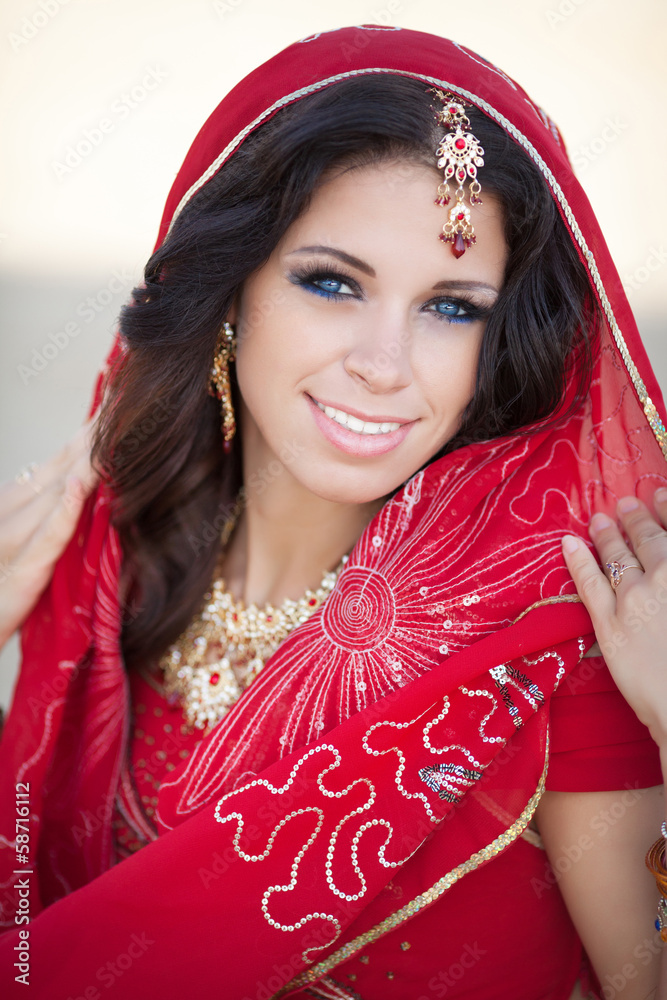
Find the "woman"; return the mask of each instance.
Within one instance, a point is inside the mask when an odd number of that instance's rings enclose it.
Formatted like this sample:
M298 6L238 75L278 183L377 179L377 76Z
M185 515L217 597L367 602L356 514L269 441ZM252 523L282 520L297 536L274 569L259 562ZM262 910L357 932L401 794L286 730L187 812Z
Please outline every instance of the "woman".
M94 451L105 481L84 507L71 542L23 630L24 664L2 745L9 816L2 851L8 922L29 912L32 921L0 939L3 970L21 958L35 995L179 996L211 989L230 997L283 995L569 997L583 965L599 995L647 996L657 986L661 957L652 926L658 896L642 859L663 818L658 749L666 744L660 704L625 678L640 657L661 664L665 535L646 504L667 524L665 440L657 390L612 263L553 124L505 74L457 45L423 33L362 26L304 39L252 73L221 103L197 137L169 196L155 253L122 321L123 341L111 357ZM595 638L560 551L569 532L568 560L608 659L655 741L619 696L600 657L581 660ZM30 842L14 838L15 782L30 802ZM615 590L580 540L595 509L591 531ZM619 513L636 558L609 517L629 494ZM630 609L646 621L634 631Z

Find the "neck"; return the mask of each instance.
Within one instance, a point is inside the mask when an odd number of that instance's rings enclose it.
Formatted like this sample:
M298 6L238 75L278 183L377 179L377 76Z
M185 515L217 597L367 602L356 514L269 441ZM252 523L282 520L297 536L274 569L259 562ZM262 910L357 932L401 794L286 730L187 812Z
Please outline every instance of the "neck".
M244 442L244 494L246 501L224 557L223 574L228 590L246 605L280 604L286 599L298 600L307 589L316 589L326 571L335 569L384 502L384 498L364 504L342 504L323 499L310 492L291 475L287 466L274 456L269 458ZM270 467L276 474L262 475L261 471Z

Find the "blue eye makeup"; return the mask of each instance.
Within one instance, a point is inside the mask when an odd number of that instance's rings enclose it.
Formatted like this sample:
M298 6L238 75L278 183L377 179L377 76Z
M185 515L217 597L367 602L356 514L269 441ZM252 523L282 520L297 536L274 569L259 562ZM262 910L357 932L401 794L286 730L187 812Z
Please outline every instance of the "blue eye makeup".
M462 298L439 298L430 302L424 307L425 311L433 312L438 318L451 323L469 323L487 320L491 312L491 306L482 306L468 299Z
M309 292L330 299L338 300L361 297L359 286L351 276L323 268L309 269L294 268L289 275L289 279L292 283L302 287Z
M340 301L364 298L363 293L357 281L348 274L325 267L297 267L292 268L288 275L289 281L308 292L330 300ZM479 304L465 297L438 297L424 304L421 311L432 314L440 320L453 324L486 321L491 312L491 306Z

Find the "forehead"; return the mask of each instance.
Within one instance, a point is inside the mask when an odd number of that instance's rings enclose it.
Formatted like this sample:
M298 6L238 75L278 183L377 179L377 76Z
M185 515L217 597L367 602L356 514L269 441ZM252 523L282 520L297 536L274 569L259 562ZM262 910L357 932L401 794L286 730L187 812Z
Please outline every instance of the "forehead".
M434 203L440 176L435 168L416 161L391 161L360 167L339 168L325 175L313 194L308 208L290 227L278 249L288 253L303 245L334 246L364 259L394 270L411 267L446 270L446 277L475 278L480 270L498 282L502 276L507 255L502 208L498 199L491 193L483 194L483 204L471 206L471 220L475 228L476 242L459 260L453 256L450 245L438 239L444 224L449 219L449 210Z

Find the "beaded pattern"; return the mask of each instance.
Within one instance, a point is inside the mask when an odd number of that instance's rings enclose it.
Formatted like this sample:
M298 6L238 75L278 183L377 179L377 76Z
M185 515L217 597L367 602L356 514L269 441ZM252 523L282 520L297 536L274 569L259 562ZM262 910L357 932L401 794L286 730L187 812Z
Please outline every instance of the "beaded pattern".
M345 961L380 937L392 931L425 908L433 904L463 876L475 870L481 864L505 850L523 833L534 814L544 790L548 763L548 745L545 765L536 790L518 819L503 833L496 838L492 842L441 878L435 884L373 928L349 942L329 957L300 974L274 996L277 998L296 988L318 980L332 968Z
M234 850L243 861L259 864L271 854L280 831L297 818L311 813L316 822L308 836L295 845L288 884L269 884L261 896L261 912L269 925L279 931L293 933L312 921L324 920L329 924L334 937L328 944L305 948L302 957L305 962L313 962L312 953L331 947L343 930L335 914L320 910L297 912L304 902L294 904L280 895L297 889L302 861L319 838L326 850L323 875L331 895L352 903L365 897L369 884L359 858L360 843L369 829L382 828L385 835L376 850L377 863L384 868L401 868L414 853L414 844L406 857L392 857L394 834L392 822L380 813L386 808L393 811L386 794L380 803L372 769L366 776L355 763L355 778L342 788L330 788L329 778L343 766L342 753L332 742L319 744L300 754L284 784L279 787L261 777L224 795L215 806L216 822L236 824L232 839ZM491 714L478 704L468 708L464 702L469 698L482 702L490 697L500 721L505 708L505 731L512 732L513 720L503 703L484 686L471 690L462 685L440 708L406 722L384 720L372 724L360 739L362 749L371 759L394 753L397 760L393 778L399 796L420 805L432 823L441 821L444 808L436 802L454 804L482 774L488 764L477 761L473 753L462 744L469 740L479 740L482 747L505 739L486 735L485 726ZM305 765L312 758L316 766L316 787L324 799L341 799L341 817L314 804L288 811L267 834L264 848L249 854L241 845L246 819L243 804L246 791L263 788L271 796L281 796L300 783L313 786ZM497 686L499 675L513 680L534 712L544 703L541 691L519 669L506 665L488 671L488 686ZM434 746L434 731L456 704L462 745ZM524 822L518 821L490 847L497 852L521 834L530 816ZM410 792L403 780L407 773L421 779L433 796L432 802L423 791ZM425 750L438 756L437 764L420 769L417 764ZM350 809L345 808L353 789L356 795L365 788L364 801ZM298 910L287 919L279 919L277 908L282 903ZM396 746L392 733L405 730L405 751ZM347 878L345 886L336 874L337 867ZM258 815L257 799L253 798L253 815ZM491 761L495 751L489 747L486 755ZM457 877L473 868L462 866ZM548 653L536 659L535 663L550 658ZM345 831L347 839L341 844L341 832ZM359 754L348 749L347 758Z
M482 772L466 768L460 764L442 763L435 766L428 766L419 770L419 776L440 798L452 803L459 801L467 788L472 787L473 783L482 777Z

